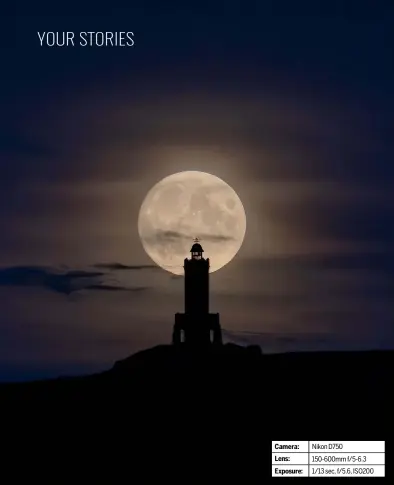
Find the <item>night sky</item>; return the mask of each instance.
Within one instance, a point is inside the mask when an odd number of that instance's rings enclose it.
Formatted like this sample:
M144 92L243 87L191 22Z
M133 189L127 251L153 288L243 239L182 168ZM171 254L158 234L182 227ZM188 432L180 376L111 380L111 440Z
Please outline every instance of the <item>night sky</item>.
M393 256L394 174L394 5L393 1L290 1L129 2L129 8L110 10L108 5L68 12L53 5L46 10L20 4L11 11L2 11L0 43L0 115L0 380L16 380L91 372L110 367L116 361L144 348L170 342L175 311L183 311L183 281L155 266L143 250L137 231L138 211L148 190L163 177L182 170L202 170L228 181L241 198L248 218L245 242L234 260L211 277L211 311L220 312L225 341L260 344L265 352L315 349L394 348L394 260ZM41 47L36 31L123 31L135 33L133 47Z

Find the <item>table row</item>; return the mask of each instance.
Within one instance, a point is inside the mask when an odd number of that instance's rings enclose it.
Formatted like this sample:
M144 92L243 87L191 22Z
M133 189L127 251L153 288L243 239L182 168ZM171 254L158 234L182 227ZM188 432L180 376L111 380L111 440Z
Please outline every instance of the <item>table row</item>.
M385 453L317 453L286 453L280 452L282 453L272 453L272 465L290 465L294 464L299 465L306 465L323 466L336 464L357 465L385 465Z
M313 453L326 452L364 453L370 453L374 452L381 453L385 453L385 441L272 441L272 451L277 453L282 452L291 453L315 452Z
M322 466L324 467L316 466L300 465L298 466L272 466L272 477L323 477L344 476L381 477L385 476L385 465L363 466Z

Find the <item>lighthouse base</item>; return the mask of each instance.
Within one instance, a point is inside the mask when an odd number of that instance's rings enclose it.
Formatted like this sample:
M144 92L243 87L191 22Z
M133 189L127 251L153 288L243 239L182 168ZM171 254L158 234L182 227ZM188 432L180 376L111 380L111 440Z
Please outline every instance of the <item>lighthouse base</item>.
M203 346L213 344L222 344L222 336L219 318L219 313L210 313L198 315L191 314L175 313L175 322L173 330L173 337L172 342L174 345L185 344L196 346Z

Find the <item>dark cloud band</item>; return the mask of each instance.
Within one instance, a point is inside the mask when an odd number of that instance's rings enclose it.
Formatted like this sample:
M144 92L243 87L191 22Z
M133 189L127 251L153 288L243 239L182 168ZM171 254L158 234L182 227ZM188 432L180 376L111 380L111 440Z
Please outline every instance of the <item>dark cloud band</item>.
M144 291L148 289L147 287L132 287L121 285L114 285L101 282L108 273L94 271L72 270L64 272L60 272L54 268L30 266L21 266L0 269L0 286L17 287L33 287L44 288L59 293L67 295L85 290L91 290L112 292L121 291ZM107 269L118 269L117 265L107 265ZM128 267L128 269L140 269L149 268L149 266L141 267Z

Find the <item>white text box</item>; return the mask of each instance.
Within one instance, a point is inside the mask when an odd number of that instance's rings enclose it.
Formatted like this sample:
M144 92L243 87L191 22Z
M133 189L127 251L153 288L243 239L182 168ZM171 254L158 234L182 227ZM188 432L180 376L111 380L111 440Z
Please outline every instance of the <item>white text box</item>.
M302 477L308 476L308 467L307 465L291 466L277 466L273 465L272 468L272 476L275 477Z
M287 453L292 452L308 452L308 441L272 441L272 452L278 453L279 452L283 452Z
M309 453L309 464L315 466L321 466L338 464L340 466L344 465L348 466L352 465L356 466L375 465L385 465L385 453L316 453Z
M373 465L360 467L360 466L335 466L324 466L320 467L310 466L309 469L309 477L331 477L335 476L342 477L385 477L385 465Z
M309 453L285 453L272 453L272 465L290 465L294 464L301 465L308 465Z
M349 453L376 452L385 453L385 441L309 441L309 453L330 452L345 452Z

